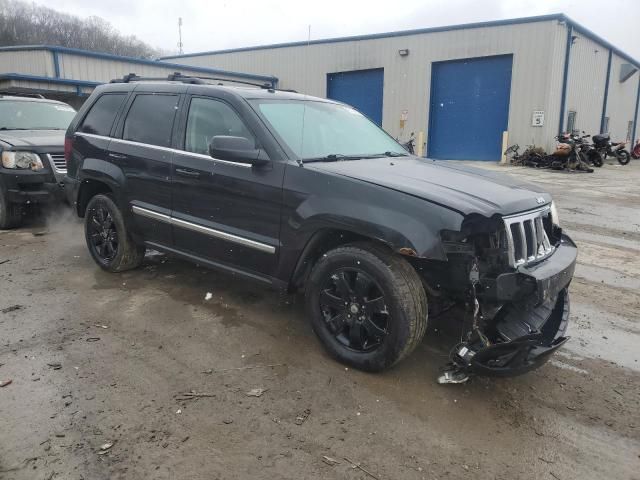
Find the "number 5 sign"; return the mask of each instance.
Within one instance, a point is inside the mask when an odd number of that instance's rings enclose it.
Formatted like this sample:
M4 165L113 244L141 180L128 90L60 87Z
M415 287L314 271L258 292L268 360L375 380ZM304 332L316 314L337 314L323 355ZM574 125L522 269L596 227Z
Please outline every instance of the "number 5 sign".
M536 127L540 127L544 125L544 111L533 111L532 118L532 126Z

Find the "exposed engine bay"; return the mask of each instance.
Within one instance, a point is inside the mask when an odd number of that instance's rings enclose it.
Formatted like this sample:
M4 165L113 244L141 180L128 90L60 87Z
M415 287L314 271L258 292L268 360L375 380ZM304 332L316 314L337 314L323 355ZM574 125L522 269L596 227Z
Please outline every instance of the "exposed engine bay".
M554 222L551 206L547 206L536 210L508 217L495 216L489 219L479 216L470 216L463 224L460 232L445 231L441 234L448 261L438 262L414 260L414 265L422 275L429 298L433 305L428 313L435 315L454 304L464 305L465 317L462 322L459 343L451 350L449 361L438 381L442 383L463 383L472 374L491 376L511 376L525 373L544 364L550 355L569 339L565 335L568 323L569 307L568 287L573 275L577 253L576 246Z

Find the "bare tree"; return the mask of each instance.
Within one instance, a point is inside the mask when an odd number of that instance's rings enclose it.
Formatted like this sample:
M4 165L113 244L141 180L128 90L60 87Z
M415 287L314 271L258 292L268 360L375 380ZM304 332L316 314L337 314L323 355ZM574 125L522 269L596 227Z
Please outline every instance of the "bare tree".
M133 35L127 36L120 34L110 23L99 17L94 16L84 19L73 15L65 14L49 8L16 0L0 0L0 46L39 44L55 45L142 58L157 58L161 52L140 40Z

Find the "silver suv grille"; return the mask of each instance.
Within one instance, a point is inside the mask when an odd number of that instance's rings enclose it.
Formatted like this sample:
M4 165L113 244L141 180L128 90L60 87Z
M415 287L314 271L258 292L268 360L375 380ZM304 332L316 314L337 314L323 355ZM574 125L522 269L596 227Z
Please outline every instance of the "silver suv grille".
M54 153L50 154L46 154L50 162L55 169L57 173L66 173L67 171L65 158L63 153Z
M539 261L547 257L554 251L555 247L550 243L549 236L545 228L547 225L551 226L550 211L551 209L549 205L542 208L526 213L503 217L507 239L510 266L516 267Z

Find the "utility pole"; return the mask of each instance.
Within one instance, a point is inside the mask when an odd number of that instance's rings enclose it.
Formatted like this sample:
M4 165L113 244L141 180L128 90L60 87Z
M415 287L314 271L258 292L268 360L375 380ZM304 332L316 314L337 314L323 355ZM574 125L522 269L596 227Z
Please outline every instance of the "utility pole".
M178 21L179 37L178 47L179 49L179 54L183 54L184 53L183 51L182 32L182 17L179 17Z

